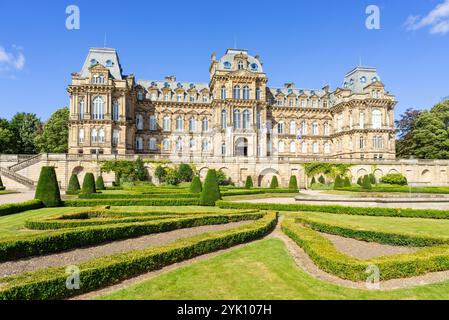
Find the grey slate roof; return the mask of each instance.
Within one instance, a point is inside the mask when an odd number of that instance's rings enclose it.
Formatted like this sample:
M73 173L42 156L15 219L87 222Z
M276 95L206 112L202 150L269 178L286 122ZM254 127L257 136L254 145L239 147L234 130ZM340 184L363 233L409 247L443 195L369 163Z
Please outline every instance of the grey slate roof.
M110 72L113 78L117 80L123 80L122 70L119 59L118 55L115 49L107 48L91 48L86 59L80 74L83 77L89 77L89 68L94 65L98 63L109 69Z
M226 53L225 54L222 58L220 58L218 65L218 70L226 71L233 70L234 68L235 61L234 60L235 56L242 53L248 56L248 62L250 66L250 70L257 73L263 73L263 69L262 64L259 60L252 56L248 54L248 50L244 49L227 49ZM257 67L256 70L251 68L251 67L254 63ZM231 67L227 69L225 63L229 63Z
M363 93L363 89L370 84L376 81L381 81L380 77L377 72L376 68L359 66L354 69L346 74L343 84L343 88L347 88L351 90L356 93Z
M185 82L174 81L160 80L140 80L136 83L148 90L149 88L153 86L153 84L160 90L164 88L167 84L169 88L173 91L177 89L179 85L180 86L186 91L190 89L192 85L196 90L201 91L204 89L210 90L209 88L209 84L207 83Z

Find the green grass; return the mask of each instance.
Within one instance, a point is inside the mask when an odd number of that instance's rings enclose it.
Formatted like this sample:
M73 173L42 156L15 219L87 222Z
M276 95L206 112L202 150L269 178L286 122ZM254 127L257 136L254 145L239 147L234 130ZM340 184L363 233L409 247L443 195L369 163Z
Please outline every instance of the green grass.
M424 236L432 236L445 237L449 238L449 220L441 220L417 218L380 217L366 216L342 215L337 215L315 212L300 213L307 218L317 222L341 226L348 227L352 229L360 229L385 232L417 235ZM294 216L295 214L290 213L289 216Z
M99 299L112 300L134 299L139 300L160 300L165 299L174 300L185 299L190 300L209 299L220 299L265 300L269 299L290 300L333 299L449 299L449 281L438 284L391 291L376 291L349 289L335 285L313 278L300 269L289 255L283 243L277 239L268 239L219 255L213 258L198 262L163 274L149 280L103 296Z

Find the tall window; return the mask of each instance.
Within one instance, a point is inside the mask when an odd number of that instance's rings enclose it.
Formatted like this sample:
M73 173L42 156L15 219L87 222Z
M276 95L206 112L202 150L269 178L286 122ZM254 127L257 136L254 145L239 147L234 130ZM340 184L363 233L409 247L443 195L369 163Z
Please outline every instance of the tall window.
M234 129L241 129L241 115L240 110L236 109L235 111L234 109L233 119L233 123Z
M189 132L195 132L196 130L196 119L192 117L192 118L189 119Z
M139 101L143 101L145 96L143 91L139 91L138 94L138 99Z
M183 100L183 95L182 94L178 94L177 97L177 102L182 102Z
M164 101L168 102L170 99L170 95L167 91L164 95Z
M304 119L301 123L301 129L302 135L307 135L308 131L308 127L306 122Z
M258 86L256 89L256 100L260 100L260 89Z
M113 100L112 113L112 120L114 121L118 121L119 119L119 102L117 100Z
M191 151L195 150L196 144L195 140L194 139L190 139L189 144L190 149Z
M240 86L236 85L235 87L234 85L233 92L233 98L236 99L240 99Z
M223 143L222 142L221 151L222 156L226 156L226 154L227 150L226 145L227 144Z
M281 141L278 143L278 151L279 153L283 153L285 152L284 143L285 142Z
M238 64L238 70L240 70L244 69L244 65L243 61L239 61Z
M119 130L115 129L113 131L113 135L112 142L113 146L117 146L119 143Z
M91 134L91 141L93 144L97 143L98 139L98 133L97 129L92 129Z
M98 142L102 144L105 143L105 133L104 129L100 129L98 135Z
M382 126L382 113L380 110L376 109L377 110L373 110L372 115L372 121L373 129L380 129Z
M224 100L226 99L226 88L227 87L223 86L221 88L221 99Z
M290 135L296 135L297 131L296 127L296 123L295 121L291 121L290 124Z
M167 131L165 132L171 131L171 120L169 116L165 116L163 120L163 131Z
M301 102L301 106L302 108L306 108L306 99L302 99Z
M137 129L139 130L143 130L144 129L143 116L141 115L137 115L136 120Z
M136 148L138 151L142 151L143 149L143 138L141 137L137 137L136 140Z
M250 129L250 112L249 110L245 110L243 113L243 129Z
M278 131L277 129L278 134L284 134L284 121L283 123L282 121L278 123L277 127Z
M359 125L361 129L364 129L365 127L365 116L364 112L360 112L359 119Z
M308 150L307 151L308 147L307 142L304 141L302 144L301 149L303 150L301 150L303 154L306 154Z
M183 119L181 116L178 116L176 119L176 131L180 132L183 131L184 128Z
M157 149L156 144L156 140L157 142L156 138L150 138L149 143L149 150L154 151Z
M78 140L80 144L83 144L84 142L84 129L82 128L80 129L79 130L79 138Z
M202 151L204 152L208 152L209 150L209 141L206 139L205 138L202 142Z
M330 144L331 143L327 142L324 144L324 152L325 154L329 154L330 152Z
M326 122L324 125L324 135L327 136L330 134L329 124Z
M314 122L312 125L312 130L314 136L315 134L315 136L319 134L318 129L318 123Z
M181 150L182 152L182 139L183 138L179 137L176 142L176 151L180 152Z
M208 96L207 95L203 95L202 97L203 103L207 103L208 101Z
M290 153L296 153L296 142L294 141L293 140L290 144Z
M226 110L223 109L221 112L221 127L222 129L226 129L227 125L227 114Z
M93 119L96 120L103 120L104 118L104 101L102 97L96 97L93 101Z
M385 148L384 147L384 141L382 136L374 136L373 139L373 148L377 150Z
M162 143L163 151L169 151L170 149L170 141L168 139L164 139Z
M261 112L259 111L257 111L256 116L256 125L258 130L262 129L261 128Z
M337 121L337 132L341 132L343 129L343 116L341 113L339 116L338 114Z
M209 130L209 122L208 118L204 118L202 121L202 132L208 132Z
M319 146L317 142L314 142L312 146L313 152L315 154L317 154L319 151Z
M245 100L249 100L250 98L250 90L248 86L244 86L243 89L243 99Z
M83 120L84 119L85 107L85 103L84 99L82 99L79 104L79 114L80 120Z
M365 141L364 137L360 137L359 142L359 146L362 151L365 147Z
M157 130L157 124L156 117L155 115L151 115L149 119L149 126L150 130L154 131Z

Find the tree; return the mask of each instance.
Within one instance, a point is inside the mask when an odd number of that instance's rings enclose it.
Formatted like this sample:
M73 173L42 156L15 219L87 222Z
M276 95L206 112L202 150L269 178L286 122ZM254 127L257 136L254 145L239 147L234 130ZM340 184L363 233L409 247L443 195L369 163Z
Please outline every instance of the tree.
M367 190L372 190L372 185L370 179L368 175L366 175L363 177L362 184L362 189Z
M251 176L247 176L245 184L245 189L249 189L253 188L253 181Z
M351 181L349 177L347 176L346 176L343 181L343 186L346 187L351 187Z
M190 192L193 193L198 194L202 192L202 186L200 178L198 176L194 176L190 185Z
M95 179L93 173L86 173L84 178L82 187L81 192L81 194L86 195L88 195L96 193Z
M179 166L178 171L179 177L182 182L191 182L193 178L194 173L192 168L190 165L183 163L182 162Z
M344 187L344 185L343 180L340 175L337 175L334 183L334 189L339 189Z
M399 139L396 142L396 154L398 158L409 158L415 155L413 144L413 138L414 132L416 128L416 122L419 117L422 113L422 111L409 108L401 115L399 120L395 121L395 125L397 129Z
M37 186L36 188L35 199L42 201L46 207L56 207L62 205L59 186L56 175L55 168L48 166L43 166L41 170Z
M221 199L221 195L218 183L216 174L216 170L212 169L208 171L200 197L200 205L205 206L215 206L215 202Z
M103 177L102 175L99 175L96 180L95 187L96 185L96 190L106 190Z
M370 183L373 185L377 184L377 181L375 176L372 172L370 175L369 173Z
M179 184L181 181L178 171L172 168L167 168L166 171L165 182L170 185L175 186L179 185Z
M231 178L226 176L226 175L222 170L218 170L216 173L217 179L219 186L226 186L231 185L233 184Z
M326 181L323 175L321 175L318 180L320 184L325 184L326 182Z
M76 174L72 174L70 178L68 187L66 191L66 194L69 195L74 195L79 193L81 188L80 185L78 177Z
M136 178L136 170L134 161L112 160L110 161L104 161L101 165L101 171L106 173L113 172L115 173L115 184L120 185L123 176L124 177L134 181Z
M34 141L36 148L38 152L47 153L68 153L68 130L69 114L69 110L66 106L65 108L58 109L43 126L41 132L35 137Z
M155 170L155 175L158 179L160 183L163 183L165 181L166 173L167 175L166 168L161 165L158 165Z
M299 190L298 185L297 179L296 175L292 175L290 178L289 185L289 189L292 190L297 191Z
M141 157L139 156L135 162L134 164L135 170L135 176L138 181L147 181L148 179L148 172L146 168L145 169L145 164Z
M14 153L25 154L33 154L37 153L37 151L34 140L41 125L41 122L34 113L16 113L13 117L9 125L9 130L13 133L15 141L14 142L15 150L14 148Z
M275 189L279 187L279 185L278 181L277 176L273 176L270 186L270 189Z
M6 189L3 184L3 182L1 176L0 177L0 191L1 191Z
M13 144L14 144L14 136L12 132L7 128L4 128L0 127L0 154L11 154L15 152L16 148Z

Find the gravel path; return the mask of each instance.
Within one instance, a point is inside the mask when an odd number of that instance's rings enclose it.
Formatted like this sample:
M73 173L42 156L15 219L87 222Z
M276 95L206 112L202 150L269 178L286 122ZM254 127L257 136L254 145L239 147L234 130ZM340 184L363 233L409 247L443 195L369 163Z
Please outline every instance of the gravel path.
M26 191L26 192L7 194L0 195L0 205L5 204L14 203L18 203L34 199L34 191Z
M337 249L342 252L348 255L362 260L366 260L379 257L400 254L413 253L420 249L419 248L400 246L396 246L381 244L373 242L369 242L361 241L354 239L323 233L319 233L324 237L330 240Z
M213 225L182 229L135 238L107 243L102 245L78 249L55 254L33 257L15 261L6 262L0 264L0 278L21 273L35 271L42 268L75 265L92 259L135 250L144 249L154 246L159 246L171 243L181 238L191 237L202 233L215 232L227 230L251 223L252 221L243 221L239 222L220 225Z

